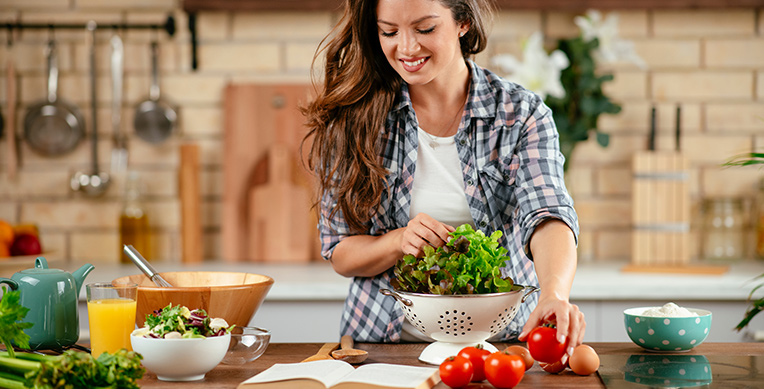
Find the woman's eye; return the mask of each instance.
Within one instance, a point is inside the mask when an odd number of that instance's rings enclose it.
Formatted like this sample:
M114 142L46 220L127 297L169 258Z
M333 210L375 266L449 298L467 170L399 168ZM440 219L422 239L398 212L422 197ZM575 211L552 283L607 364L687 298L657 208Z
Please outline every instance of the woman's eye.
M391 32L386 32L382 30L380 30L380 34L384 37L392 37L396 35L396 33L395 31Z
M435 26L432 27L424 30L419 30L417 31L421 34L427 34L431 33L435 30Z

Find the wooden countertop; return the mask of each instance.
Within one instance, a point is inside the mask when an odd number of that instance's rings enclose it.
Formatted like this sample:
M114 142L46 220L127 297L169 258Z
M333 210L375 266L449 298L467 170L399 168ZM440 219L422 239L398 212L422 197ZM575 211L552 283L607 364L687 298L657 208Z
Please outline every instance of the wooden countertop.
M269 345L265 354L258 359L248 364L234 366L221 364L206 375L204 380L183 383L158 381L154 374L148 372L138 384L143 388L194 388L235 388L241 382L277 363L291 363L298 362L315 353L322 345L318 343L303 344L293 343L277 343ZM563 388L567 389L588 388L605 388L598 375L578 376L568 370L558 375L546 373L536 364L525 376L517 388ZM370 355L365 363L377 362L423 366L431 366L418 361L417 357L427 344L423 343L397 344L382 344L356 343L355 348L367 350ZM688 352L680 355L764 355L764 343L705 343ZM630 343L589 343L601 355L620 355L643 354L653 355ZM489 389L491 385L486 382L481 384L472 384L467 388L476 389ZM435 389L448 389L446 385L439 383ZM495 344L501 351L507 344Z

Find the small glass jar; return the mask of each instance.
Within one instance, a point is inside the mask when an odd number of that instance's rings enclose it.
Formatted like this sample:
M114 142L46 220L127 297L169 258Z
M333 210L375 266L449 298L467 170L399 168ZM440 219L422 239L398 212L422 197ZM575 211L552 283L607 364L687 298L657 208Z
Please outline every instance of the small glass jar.
M705 200L703 204L703 226L702 252L704 260L729 262L742 259L746 256L745 249L745 216L743 204L743 200L738 198L716 198Z

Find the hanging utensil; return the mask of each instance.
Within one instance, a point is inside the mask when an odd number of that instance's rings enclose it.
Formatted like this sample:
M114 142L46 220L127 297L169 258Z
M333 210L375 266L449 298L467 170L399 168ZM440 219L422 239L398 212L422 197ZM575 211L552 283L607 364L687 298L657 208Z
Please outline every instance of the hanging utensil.
M111 63L112 89L113 94L112 103L112 115L113 147L111 157L111 174L122 175L127 169L128 158L127 141L126 137L121 130L121 117L123 86L123 74L124 52L123 43L119 35L116 34L112 36L110 41L112 50Z
M156 271L150 263L131 245L123 245L123 251L150 280L160 287L172 287L172 285L168 282L159 274Z
M48 43L47 54L47 66L48 70L47 83L47 98L32 105L27 112L24 121L24 138L32 150L43 156L59 156L69 153L75 149L84 135L84 119L79 109L74 105L58 97L57 92L59 73L57 63L57 51L55 39L51 38Z
M99 171L98 160L98 142L97 119L97 94L96 71L96 30L97 24L93 21L89 21L87 25L87 29L90 33L90 60L91 92L91 121L92 119L91 130L92 171L91 174L80 172L75 173L70 182L71 188L76 191L81 191L91 196L100 196L107 190L111 179L107 173Z
M7 113L8 119L7 132L8 136L7 143L7 164L8 168L7 172L9 180L15 180L19 164L18 151L18 146L16 136L16 102L17 96L14 57L12 50L12 39L13 32L9 30L9 43L7 52L8 58L6 69L6 83Z
M151 56L152 66L151 82L148 100L145 100L137 105L134 120L134 126L137 136L150 143L160 143L170 137L174 131L177 119L176 111L168 104L164 101L160 99L160 88L158 78L158 43L154 39L151 43Z

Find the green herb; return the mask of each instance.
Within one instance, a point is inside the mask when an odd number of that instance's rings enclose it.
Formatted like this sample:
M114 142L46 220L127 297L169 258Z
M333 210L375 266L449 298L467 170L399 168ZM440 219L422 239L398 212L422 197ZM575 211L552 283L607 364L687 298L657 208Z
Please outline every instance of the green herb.
M468 224L464 224L448 235L452 237L447 244L436 249L428 245L423 248L424 256L418 259L412 255L407 255L396 263L394 270L395 278L391 279L391 284L397 291L445 295L460 294L479 294L505 292L521 289L521 286L515 285L510 277L503 277L501 270L510 258L506 256L507 250L499 245L498 240L502 235L501 231L496 231L487 237L482 231L476 231Z
M29 309L20 305L20 291L8 291L3 288L3 295L0 301L0 341L2 341L11 357L14 357L13 343L22 348L29 348L29 343L30 337L22 330L32 327L33 323L26 323L20 322L26 315Z
M27 353L17 353L17 358L10 357L10 353L0 353L0 387L14 389L28 388L43 389L105 388L126 389L135 389L139 388L136 381L143 377L145 371L140 362L142 358L140 354L122 349L112 354L104 353L96 359L88 353L72 350L68 350L61 355L56 356Z

